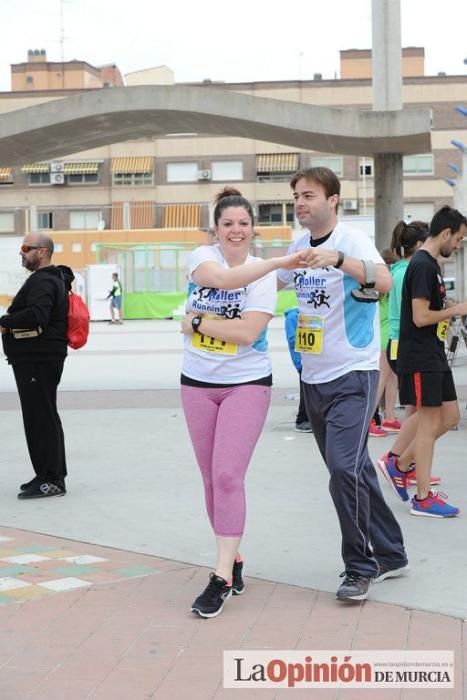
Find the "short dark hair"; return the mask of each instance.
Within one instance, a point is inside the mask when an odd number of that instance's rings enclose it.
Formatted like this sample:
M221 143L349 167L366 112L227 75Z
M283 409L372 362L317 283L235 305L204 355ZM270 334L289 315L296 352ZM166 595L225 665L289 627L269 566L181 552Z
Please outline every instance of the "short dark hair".
M461 212L447 205L445 205L435 213L431 221L429 229L429 236L433 238L437 237L442 231L449 228L453 234L460 230L462 225L467 226L467 219Z
M326 197L329 197L335 194L340 195L340 181L336 174L331 169L324 167L308 167L295 172L290 181L291 188L294 189L297 183L300 179L311 180L315 181L321 185L325 191Z

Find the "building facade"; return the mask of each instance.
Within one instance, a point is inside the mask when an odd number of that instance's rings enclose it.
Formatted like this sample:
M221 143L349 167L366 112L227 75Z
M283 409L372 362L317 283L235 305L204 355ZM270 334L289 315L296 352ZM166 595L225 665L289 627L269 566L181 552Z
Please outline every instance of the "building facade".
M0 236L22 235L27 230L43 230L52 234L57 245L56 262L63 262L78 270L95 261L99 244L142 242L198 243L207 239L212 226L211 203L215 194L227 184L235 186L255 205L259 235L265 240L290 238L294 220L289 184L290 175L299 167L323 164L333 169L342 181L341 213L350 217L374 215L373 163L370 152L359 157L309 151L293 151L290 147L250 139L208 136L201 134L169 134L161 138L139 139L74 154L64 154L62 158L13 168L0 164ZM453 203L453 188L445 181L461 163L461 153L451 143L452 139L467 141L467 121L455 108L466 98L467 76L424 76L424 50L417 47L402 49L403 105L431 108L433 115L432 152L404 157L404 205L406 218L428 220L440 205ZM341 51L340 79L325 80L317 73L310 80L243 83L204 82L199 85L237 91L255 96L351 109L372 109L371 51ZM12 65L12 92L0 94L0 113L90 90L107 89L124 84L116 65L95 67L81 60L64 63L48 62L44 51L28 51L28 62ZM166 66L130 73L125 84L170 84L174 75Z

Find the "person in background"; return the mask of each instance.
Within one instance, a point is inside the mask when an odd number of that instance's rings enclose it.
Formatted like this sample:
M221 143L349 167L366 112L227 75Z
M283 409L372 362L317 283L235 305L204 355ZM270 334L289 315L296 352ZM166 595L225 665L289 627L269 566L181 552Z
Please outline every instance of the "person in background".
M302 365L301 357L300 353L295 350L295 343L298 318L298 308L293 308L285 311L285 331L290 355L293 363L299 375L299 405L295 421L295 429L297 432L312 433L312 428L307 416L302 383L301 379Z
M345 569L335 597L345 602L366 600L371 583L404 575L409 567L400 527L383 497L375 469L368 454L368 427L374 411L379 372L379 322L373 291L388 292L392 283L390 273L372 242L361 232L338 220L340 181L332 170L320 166L299 170L291 179L296 217L307 232L289 247L289 253L301 251L308 268L289 271L279 269L278 276L281 287L294 283L299 307L296 346L302 356L302 378L307 411L318 447L329 472L329 488L339 521L341 533L341 551Z
M391 267L391 274L393 278L393 286L389 294L389 342L387 348L387 361L393 371L397 376L397 358L400 328L400 320L403 282L408 265L413 256L426 240L429 233L429 223L420 221L415 221L408 223L400 220L393 230L391 242L391 249L397 255L398 259ZM415 406L405 406L405 418L400 432L388 453L378 460L377 465L385 477L381 463L391 455L401 455L413 440L416 432L417 418L410 418L416 411ZM407 473L407 485L416 486L416 474L415 463L412 463ZM431 475L431 485L439 484L441 480L439 476Z
M106 298L111 299L110 306L111 319L110 324L116 324L114 323L122 324L123 320L122 316L123 310L122 308L123 294L122 286L117 272L112 274L112 282L113 280L112 288ZM118 319L115 318L115 313L117 313Z
M403 282L400 328L397 362L401 403L416 407L416 413L408 420L416 420L415 438L400 456L392 453L379 462L383 473L397 495L404 501L408 501L407 485L407 474L415 461L416 469L417 493L411 500L410 514L417 516L448 518L457 516L461 512L458 508L447 503L445 494L431 491L431 473L435 441L459 422L460 415L452 372L448 364L445 349L445 342L449 319L467 313L467 301L448 306L446 290L438 261L439 256L447 258L462 246L463 239L467 232L467 219L459 211L445 205L434 216L430 224L429 236L410 261Z
M181 381L182 404L189 432L204 485L206 510L215 536L217 548L217 564L206 588L193 602L190 610L204 618L216 617L222 610L226 599L244 592L242 573L243 562L238 548L244 531L246 510L244 481L247 469L264 424L270 401L272 380L271 365L267 350L267 326L275 312L277 289L275 269L300 267L301 254L264 260L250 256L254 219L252 205L235 188L225 188L217 197L214 212L215 231L219 243L197 247L190 255L187 312L180 325L184 338L184 354Z
M387 360L386 353L389 340L389 320L388 315L389 293L380 293L378 301L379 307L380 328L381 334L380 373L376 398L376 411L370 424L369 437L384 437L389 433L397 433L400 429L400 423L395 415L395 407L397 396L397 376L392 370ZM397 259L393 252L390 248L386 248L381 251L381 256L389 268ZM380 405L383 398L384 408L383 418L380 417Z
M67 353L67 327L68 295L73 277L71 269L64 266L57 267L51 264L54 248L52 238L40 233L28 233L24 238L20 251L23 267L32 273L18 291L6 313L0 319L3 347L8 362L12 367L19 395L28 450L35 476L28 482L21 484L18 499L22 500L62 496L66 494L65 481L67 470L63 429L57 407L57 389L60 382Z

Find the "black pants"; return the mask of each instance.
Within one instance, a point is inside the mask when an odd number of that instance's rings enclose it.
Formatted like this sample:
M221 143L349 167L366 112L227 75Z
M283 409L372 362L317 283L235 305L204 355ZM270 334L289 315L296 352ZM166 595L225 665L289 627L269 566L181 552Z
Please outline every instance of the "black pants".
M59 484L63 482L67 474L63 428L57 409L57 390L63 371L64 359L43 361L12 365L19 395L22 411L24 427L29 454L36 475L43 480Z
M374 467L367 452L368 428L373 413L379 374L377 370L367 371L352 371L330 382L312 385L304 383L305 399L315 438L330 475L329 489L339 520L342 537L342 555L346 571L370 577L377 575L379 564L395 569L404 565L407 561L401 530L391 510L386 503L382 494Z
M307 415L304 393L303 387L303 383L301 379L301 369L299 372L299 384L300 386L299 405L296 417L296 424L298 425L305 422L309 422L308 413Z

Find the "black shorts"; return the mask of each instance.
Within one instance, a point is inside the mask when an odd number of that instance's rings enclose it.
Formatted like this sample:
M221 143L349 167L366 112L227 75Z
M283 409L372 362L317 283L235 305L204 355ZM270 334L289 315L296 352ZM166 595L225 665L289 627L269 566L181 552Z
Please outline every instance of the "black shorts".
M444 402L455 401L457 398L455 387L451 370L436 372L417 372L410 374L399 374L399 389L400 401L402 405L409 405L419 407L436 407L441 406Z

